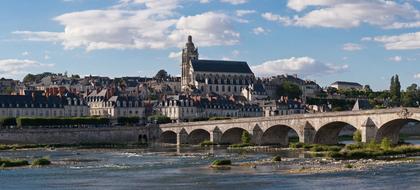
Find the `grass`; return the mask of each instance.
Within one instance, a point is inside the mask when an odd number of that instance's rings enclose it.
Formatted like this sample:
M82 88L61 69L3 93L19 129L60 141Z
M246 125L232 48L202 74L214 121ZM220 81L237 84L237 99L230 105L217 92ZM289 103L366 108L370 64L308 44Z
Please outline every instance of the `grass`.
M201 141L200 146L203 147L215 145L217 144L213 142L208 140L206 140L202 142Z
M43 166L50 165L51 163L51 161L47 158L40 158L35 160L34 160L31 165L34 166Z
M25 166L29 165L29 162L25 160L18 160L2 159L0 157L0 167L5 168L10 167L14 167Z
M246 147L253 146L252 144L248 143L241 143L239 144L235 144L229 145L229 148L242 148Z
M217 160L213 161L211 165L214 166L225 166L232 165L232 164L231 160Z
M392 147L392 146L384 145L384 143L380 144L376 144L372 143L364 144L360 143L355 145L348 145L338 152L329 151L327 154L328 157L339 159L377 159L381 157L387 156L398 155L405 155L415 153L420 153L420 147L409 145L404 145Z

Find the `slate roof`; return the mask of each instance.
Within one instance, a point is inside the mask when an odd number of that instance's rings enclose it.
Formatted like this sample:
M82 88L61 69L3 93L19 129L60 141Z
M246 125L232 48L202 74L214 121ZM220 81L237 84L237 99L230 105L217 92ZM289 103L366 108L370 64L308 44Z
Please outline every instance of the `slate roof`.
M337 81L332 84L330 85L347 85L358 86L362 87L362 85L358 83L354 82L349 82L341 81Z
M247 63L248 62L232 61L212 60L191 60L192 66L194 70L194 71L203 72L215 72L236 73L240 73L253 74L253 73L249 66Z

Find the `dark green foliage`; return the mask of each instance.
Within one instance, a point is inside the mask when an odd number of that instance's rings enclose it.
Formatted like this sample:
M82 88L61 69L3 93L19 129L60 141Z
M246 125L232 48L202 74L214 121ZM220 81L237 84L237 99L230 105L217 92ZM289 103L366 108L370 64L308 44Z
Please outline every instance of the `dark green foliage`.
M242 144L249 144L251 140L251 136L250 135L247 131L243 131L242 133L241 140Z
M16 118L12 117L7 117L3 118L0 118L0 128L4 128L10 126L15 126L17 125L16 120Z
M299 99L301 97L302 93L302 91L299 86L290 82L286 81L285 81L277 88L276 93L277 96L280 97L282 96L287 97L290 99L298 98Z
M171 119L169 117L162 115L153 115L148 117L148 121L153 122L151 123L162 124L171 123Z
M140 121L140 117L135 116L133 117L118 117L117 120L118 124L123 125L134 125L139 123Z
M326 105L331 104L332 108L336 110L337 111L351 110L353 107L355 102L354 100L338 99L330 99L312 98L307 98L307 104L312 105Z
M401 102L404 107L418 107L420 102L420 90L416 84L411 84L402 95L402 97Z
M232 164L231 160L217 160L213 161L211 165L214 166L221 166L230 165Z
M209 146L215 145L217 144L211 141L207 140L202 142L201 141L200 146L204 147Z
M44 73L33 75L35 74L29 74L24 77L23 82L26 83L34 82L38 82L43 78L49 76L57 76L57 74L52 73L48 72L44 72Z
M252 146L252 144L246 143L242 143L238 144L234 144L228 146L231 148L242 148Z
M353 165L348 163L347 163L345 166L345 168L350 168L348 169L353 168Z
M337 152L341 150L343 148L340 146L336 146L326 145L322 145L317 144L313 145L310 149L311 151L316 152L323 152L330 151Z
M230 117L212 117L207 120L211 121L224 120L229 120L233 118Z
M17 160L1 159L0 157L0 167L14 167L25 166L29 165L28 161L24 160Z
M282 160L281 157L282 156L276 155L278 156L274 156L272 159L272 161L276 162L280 162Z
M94 117L85 117L63 118L25 118L21 117L23 118L17 118L17 125L18 127L27 128L48 127L56 127L60 128L64 126L75 127L93 125L97 126L100 125L109 125L110 121L108 118Z
M41 158L34 160L31 165L34 166L41 166L50 165L51 163L51 161L49 159L45 158Z
M169 78L169 75L168 74L165 70L161 69L163 70L159 70L157 74L156 74L154 78L157 80L167 80L165 79Z
M395 107L398 107L400 105L401 99L401 85L399 80L399 76L397 75L396 75L391 78L390 91L391 101L392 99L391 105Z

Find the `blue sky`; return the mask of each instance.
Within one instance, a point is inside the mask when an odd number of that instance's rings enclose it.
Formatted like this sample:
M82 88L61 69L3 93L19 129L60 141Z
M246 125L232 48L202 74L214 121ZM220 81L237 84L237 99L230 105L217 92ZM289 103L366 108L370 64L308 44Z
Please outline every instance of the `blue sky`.
M163 68L173 75L180 75L180 60L179 53L188 35L192 35L202 59L242 60L248 62L257 76L268 76L280 74L296 74L302 78L314 80L325 86L337 80L352 81L370 85L375 89L388 89L390 76L399 74L403 87L420 82L420 1L413 0L386 1L382 0L189 0L2 0L0 3L0 77L20 79L28 73L39 73L45 71L85 75L103 75L112 77L127 76L153 76L159 69Z

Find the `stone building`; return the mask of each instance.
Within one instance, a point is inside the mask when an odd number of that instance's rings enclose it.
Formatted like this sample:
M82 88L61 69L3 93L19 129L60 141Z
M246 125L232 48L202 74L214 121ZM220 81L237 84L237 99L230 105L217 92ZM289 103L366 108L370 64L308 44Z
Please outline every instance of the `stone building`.
M30 94L25 95L0 95L0 117L76 117L89 116L88 107L86 103L82 99L77 97L73 95L67 94L64 96L45 96L41 94L34 93Z
M122 117L129 117L136 116L141 118L145 118L145 107L143 101L139 97L133 96L121 96L109 89L104 89L100 91L94 91L88 95L85 99L89 106L90 111L90 115L94 116L109 117L113 118Z
M293 100L281 99L277 101L261 101L260 103L260 107L262 107L264 114L265 118L266 117L281 115L303 114L305 114L305 106L299 101Z
M195 46L190 35L185 47L182 52L182 66L181 87L183 91L190 91L193 89L197 89L204 93L208 93L213 92L222 95L240 95L242 89L247 87L255 81L255 77L249 66L246 62L236 61L210 60L200 60L199 57L198 50Z

